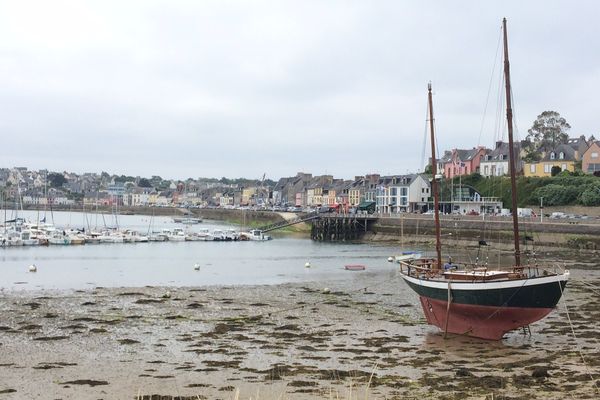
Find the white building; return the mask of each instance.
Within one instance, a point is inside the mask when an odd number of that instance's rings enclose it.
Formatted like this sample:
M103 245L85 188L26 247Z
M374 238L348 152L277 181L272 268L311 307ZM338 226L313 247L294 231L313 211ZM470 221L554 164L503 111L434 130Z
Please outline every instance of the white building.
M386 214L421 211L427 206L428 199L430 196L430 186L429 182L424 176L416 174L404 175L386 176L381 178L376 191L376 212Z

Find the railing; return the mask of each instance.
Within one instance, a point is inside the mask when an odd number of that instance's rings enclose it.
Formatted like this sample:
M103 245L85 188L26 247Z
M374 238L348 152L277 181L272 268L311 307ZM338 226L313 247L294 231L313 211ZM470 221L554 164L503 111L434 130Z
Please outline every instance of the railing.
M291 220L282 221L277 223L271 224L259 228L257 228L263 232L267 232L293 225L300 223L309 221L315 219L320 218L320 216L317 212L313 212L296 218Z

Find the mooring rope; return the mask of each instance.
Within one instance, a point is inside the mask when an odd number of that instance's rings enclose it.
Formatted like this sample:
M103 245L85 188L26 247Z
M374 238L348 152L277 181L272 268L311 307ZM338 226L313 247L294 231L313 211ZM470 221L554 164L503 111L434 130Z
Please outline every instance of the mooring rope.
M565 310L567 315L567 317L570 327L575 343L575 345L578 351L583 363L592 383L596 393L600 393L597 382L594 379L594 377L587 363L580 345L579 345L575 331L569 312L568 307L566 303L566 299L562 296L563 294L563 288L559 280L558 283L561 293L561 297L563 297L563 301Z
M586 286L593 292L598 295L600 295L600 287L590 284L590 283L583 280L578 279L574 281L582 284Z

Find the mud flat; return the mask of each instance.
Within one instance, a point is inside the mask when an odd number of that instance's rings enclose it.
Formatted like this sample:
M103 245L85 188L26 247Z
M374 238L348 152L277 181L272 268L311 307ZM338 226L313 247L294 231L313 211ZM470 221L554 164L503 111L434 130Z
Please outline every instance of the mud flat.
M584 282L573 279L555 313L531 327L531 337L515 331L498 343L458 337L443 339L435 328L424 324L416 297L392 270L386 275L357 272L354 281L268 286L175 288L159 287L127 288L98 288L86 291L0 292L0 399L171 399L229 399L238 398L287 399L329 398L388 399L486 399L529 399L598 398L600 359L600 274ZM578 339L573 340L567 309Z

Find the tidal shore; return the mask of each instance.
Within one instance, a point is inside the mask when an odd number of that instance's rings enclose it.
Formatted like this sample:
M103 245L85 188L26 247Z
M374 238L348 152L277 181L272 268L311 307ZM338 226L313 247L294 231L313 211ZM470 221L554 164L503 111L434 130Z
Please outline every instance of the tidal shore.
M531 326L531 336L512 331L501 343L458 337L446 339L434 328L425 324L416 297L392 270L389 274L356 273L356 280L265 286L98 288L80 291L0 291L0 399L48 398L53 399L150 399L155 395L184 399L233 399L238 394L243 399L374 398L483 399L493 394L495 399L530 399L597 398L600 362L599 331L600 299L589 290L600 287L600 276L584 283L573 279L558 307L548 318ZM569 318L578 338L573 338Z

